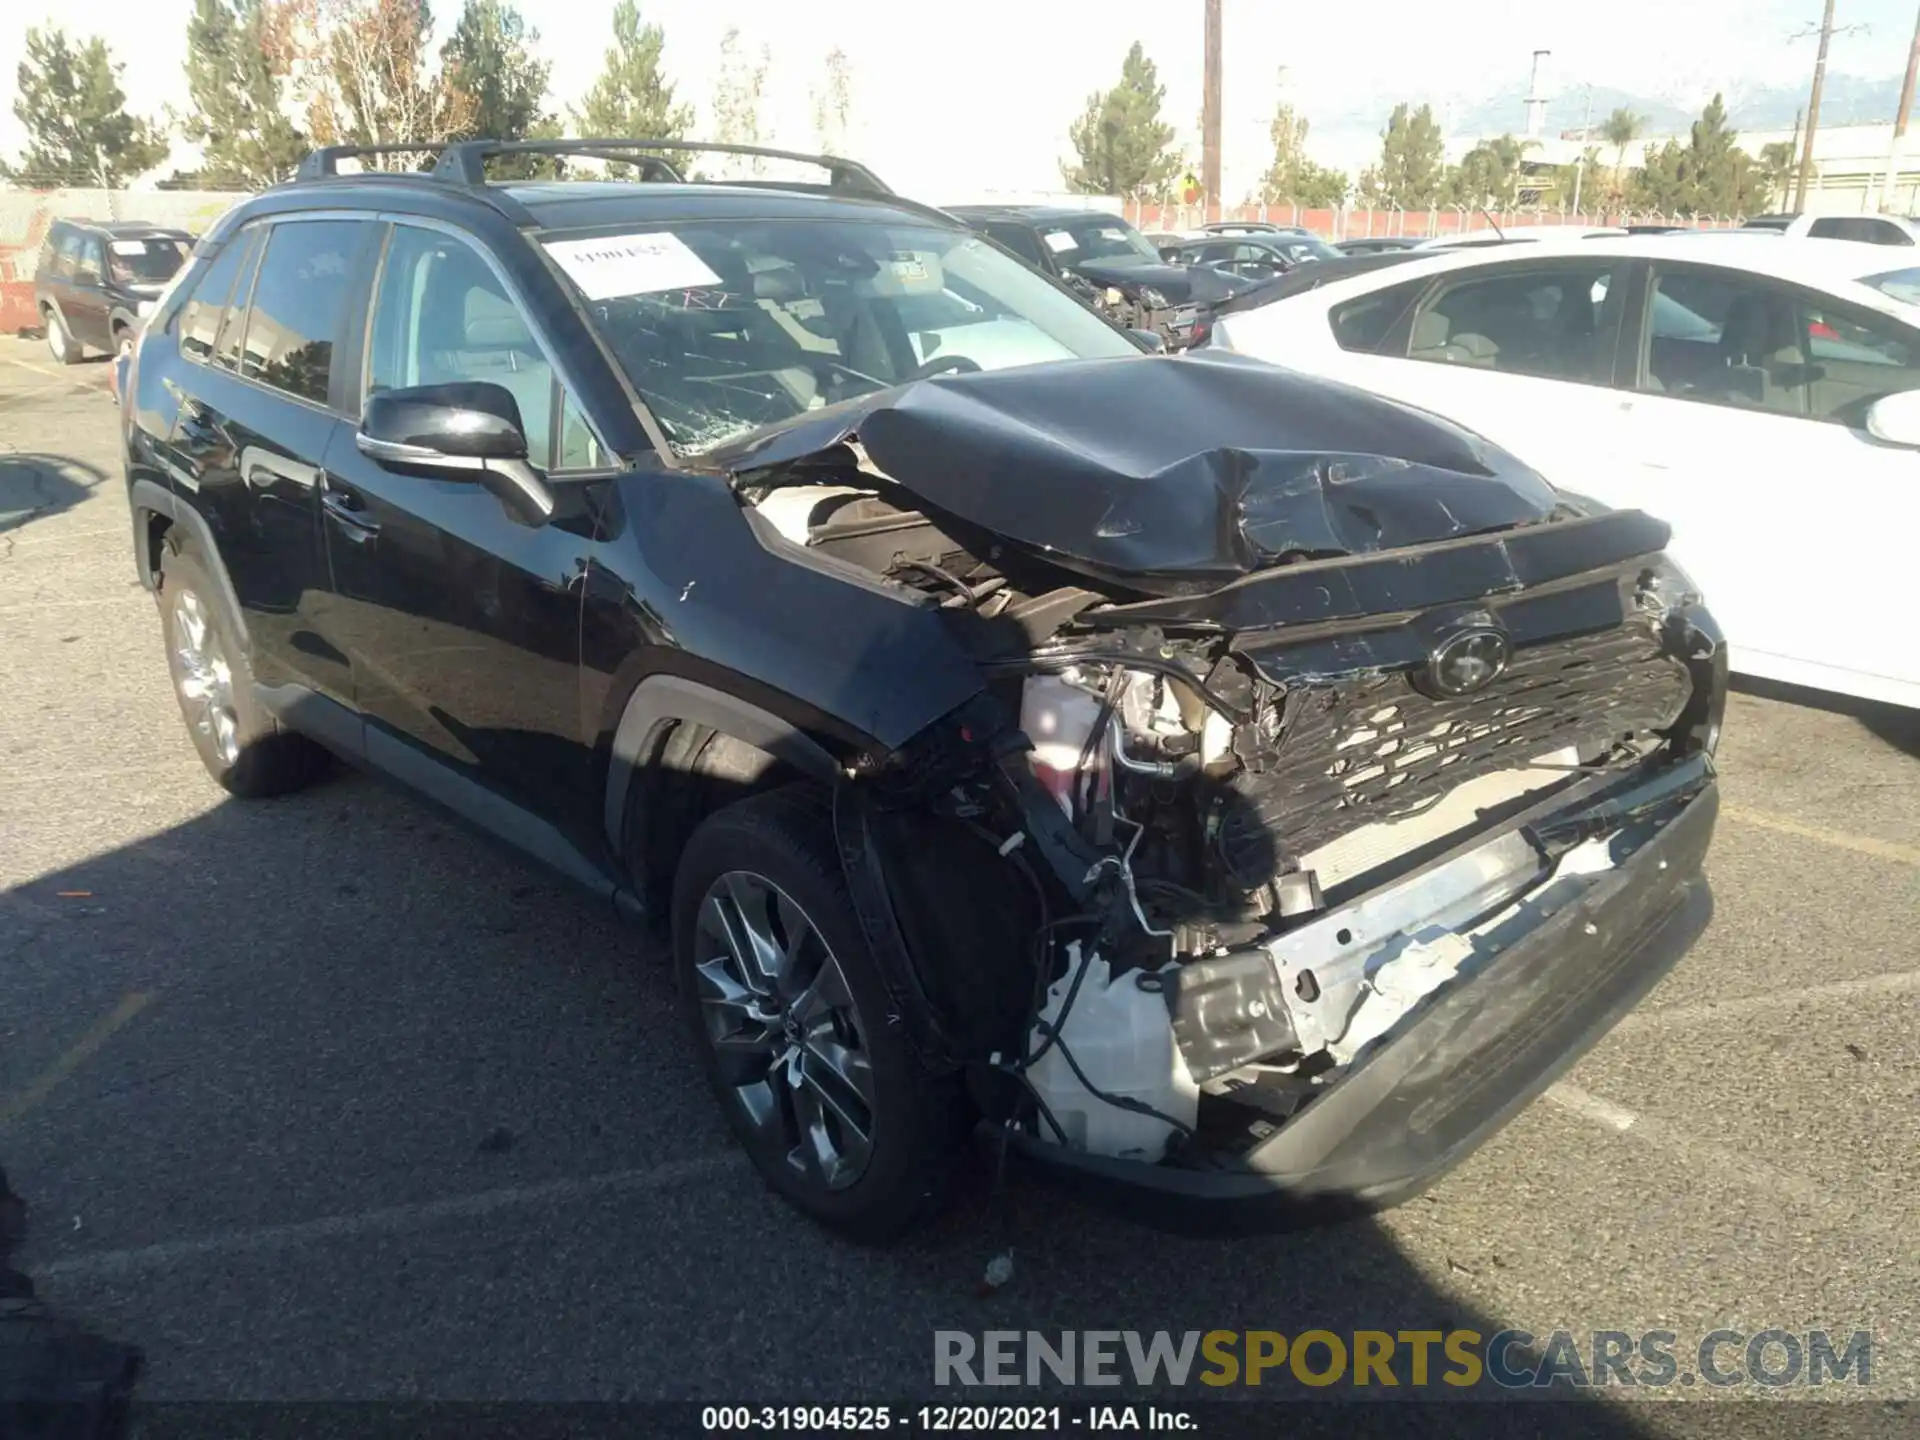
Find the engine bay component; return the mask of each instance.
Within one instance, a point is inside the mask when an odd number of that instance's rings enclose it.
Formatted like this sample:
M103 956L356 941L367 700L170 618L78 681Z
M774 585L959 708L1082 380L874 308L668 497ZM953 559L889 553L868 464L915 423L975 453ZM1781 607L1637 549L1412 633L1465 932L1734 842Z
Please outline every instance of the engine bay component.
M1198 1110L1198 1089L1173 1035L1159 975L1144 970L1115 975L1100 954L1084 954L1078 941L1067 946L1067 969L1051 988L1034 1029L1024 1073L1056 1140L1086 1153L1158 1162L1176 1135L1192 1133Z
M1194 1079L1204 1082L1248 1064L1297 1050L1297 1039L1282 991L1283 979L1271 956L1261 951L1196 960L1175 968L1166 990L1174 1033Z

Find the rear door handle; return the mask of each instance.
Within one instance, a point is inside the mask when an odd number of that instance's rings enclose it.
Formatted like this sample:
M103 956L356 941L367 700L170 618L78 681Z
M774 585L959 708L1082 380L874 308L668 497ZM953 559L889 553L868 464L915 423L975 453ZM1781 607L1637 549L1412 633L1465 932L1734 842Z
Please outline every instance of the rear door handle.
M322 493L322 505L329 519L337 525L348 539L356 543L363 543L377 535L380 525L368 516L358 499L349 492L329 489Z

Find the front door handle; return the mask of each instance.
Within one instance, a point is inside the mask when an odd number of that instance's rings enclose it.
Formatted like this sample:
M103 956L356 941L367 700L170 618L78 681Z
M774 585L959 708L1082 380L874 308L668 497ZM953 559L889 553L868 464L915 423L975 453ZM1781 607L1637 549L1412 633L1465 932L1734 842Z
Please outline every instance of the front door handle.
M322 505L329 519L337 525L348 539L356 543L363 543L377 535L380 527L365 511L356 497L347 492L329 489L322 494Z

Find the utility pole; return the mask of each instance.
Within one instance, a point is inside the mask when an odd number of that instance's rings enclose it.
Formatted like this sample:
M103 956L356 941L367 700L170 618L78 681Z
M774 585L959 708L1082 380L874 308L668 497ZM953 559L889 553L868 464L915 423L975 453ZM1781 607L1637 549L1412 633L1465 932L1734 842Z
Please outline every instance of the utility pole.
M1222 204L1222 0L1205 0L1205 36L1202 126L1202 168L1203 208Z
M1581 151L1576 161L1576 177L1572 203L1572 211L1576 221L1581 214L1580 207L1586 154L1590 137L1592 106L1592 85L1589 81L1585 86L1586 95L1585 114L1580 137Z
M1901 158L1915 94L1916 76L1920 71L1920 19L1917 19L1898 107L1890 149L1887 175L1884 183L1881 206L1883 211L1895 210Z
M1790 208L1795 211L1804 211L1813 158L1813 151L1830 42L1834 27L1835 0L1825 0L1823 19L1820 27L1818 48L1798 171L1794 201Z

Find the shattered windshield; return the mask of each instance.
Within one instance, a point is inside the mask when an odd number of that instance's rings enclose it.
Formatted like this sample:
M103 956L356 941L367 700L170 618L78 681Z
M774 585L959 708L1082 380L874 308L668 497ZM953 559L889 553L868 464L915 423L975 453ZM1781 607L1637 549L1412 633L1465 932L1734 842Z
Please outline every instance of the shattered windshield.
M1160 261L1160 254L1145 237L1121 220L1106 216L1090 216L1085 220L1050 224L1041 227L1042 240L1058 257L1061 263L1070 265L1090 261Z
M581 237L542 236L544 247L585 298L591 322L679 454L698 454L770 423L918 378L1075 359L1138 355L1133 343L1054 285L969 231L857 221L757 220L692 223Z
M180 241L167 237L148 237L140 239L115 239L110 242L108 262L112 278L119 283L134 285L162 285L169 281L185 262L186 248Z

